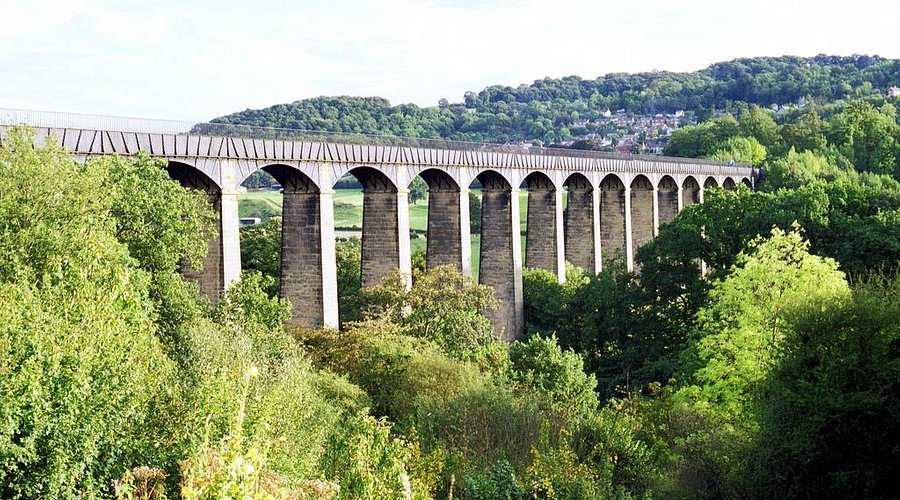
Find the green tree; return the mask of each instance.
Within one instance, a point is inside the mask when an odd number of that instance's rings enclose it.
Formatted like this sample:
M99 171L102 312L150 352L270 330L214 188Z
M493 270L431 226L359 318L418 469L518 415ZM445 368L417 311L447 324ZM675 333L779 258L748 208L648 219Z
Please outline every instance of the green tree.
M405 278L400 273L386 277L381 284L361 290L363 303L367 304L365 313L368 317L385 320L402 326L407 334L428 340L438 345L445 354L458 359L470 359L479 349L488 345L495 339L489 320L480 312L495 307L496 302L490 287L475 283L472 278L462 274L451 265L434 267L424 273L414 273L412 287L407 291Z
M742 111L739 117L739 125L742 136L751 137L755 139L766 148L770 149L779 142L778 127L770 113L755 104Z
M900 305L896 299L900 291L900 280L894 278L871 278L855 286L852 298L826 308L810 307L792 321L796 333L784 341L781 357L771 371L760 392L760 429L750 458L752 479L759 497L776 496L784 498L845 497L887 498L893 495L893 480L900 469L900 460L894 451L900 430L896 416L900 413L896 392L900 378L900 362L895 347L900 341Z
M272 296L277 295L281 271L282 219L278 217L273 217L258 225L241 226L240 230L242 269L258 271L264 275L273 279L267 291Z
M711 158L719 161L748 163L758 167L765 161L767 154L766 148L753 137L733 137L720 144L718 149L711 156Z
M153 456L153 438L144 432L154 417L154 408L172 382L173 368L153 330L153 309L148 303L152 276L130 255L128 246L117 240L116 196L105 190L107 170L95 162L79 167L63 149L53 146L33 147L33 132L14 127L0 148L0 263L0 329L0 417L0 496L9 498L68 497L79 491L97 495L132 462L142 455ZM150 261L158 254L148 251L142 255Z
M709 296L709 305L698 313L699 330L690 352L696 359L690 363L698 366L691 377L694 384L679 391L678 396L691 399L714 408L733 422L740 422L744 428L755 429L754 406L758 400L760 386L776 363L786 339L794 335L791 320L796 311L805 308L825 308L848 297L849 289L843 273L837 270L836 261L808 254L809 244L796 232L787 233L773 228L770 239L751 242L749 253L740 253L734 268L727 278L714 284Z
M409 190L408 201L415 205L418 201L427 199L428 191L428 186L420 176L416 176L409 185Z

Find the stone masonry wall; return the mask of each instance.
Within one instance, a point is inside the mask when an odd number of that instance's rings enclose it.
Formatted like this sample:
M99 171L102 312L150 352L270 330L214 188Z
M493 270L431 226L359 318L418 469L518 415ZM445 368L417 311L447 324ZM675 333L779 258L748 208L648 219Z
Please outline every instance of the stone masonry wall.
M397 214L398 206L397 193L380 190L374 190L364 189L363 212L361 285L365 287L378 284L383 277L399 269L399 249L398 218Z
M525 267L534 268L544 269L555 273L557 269L557 250L558 246L556 224L556 192L549 180L540 178L533 180L529 180L527 198L528 202L527 213Z
M625 246L625 193L624 186L619 179L610 176L601 181L600 212L601 250L602 263L604 270L616 254L621 254L624 258Z
M511 203L511 192L509 188L494 188L485 184L482 199L482 218L479 283L493 287L495 297L499 303L497 308L484 312L490 320L495 332L502 333L503 338L510 340L515 338L517 322L515 312L515 277L512 244Z
M595 265L594 261L593 190L589 185L585 187L570 185L568 192L568 202L565 214L565 250L566 260L573 265L583 268L589 272L593 272Z
M633 250L635 255L640 247L652 240L653 236L653 186L647 178L641 176L636 178L631 185L632 238Z
M430 187L428 204L427 253L427 268L431 268L442 265L454 265L458 270L462 270L462 263L460 213L460 189L442 189L438 187Z
M282 297L290 299L292 306L292 317L290 323L297 326L314 327L323 327L323 292L320 211L319 193L299 192L290 192L285 190L283 201L283 218L280 291Z

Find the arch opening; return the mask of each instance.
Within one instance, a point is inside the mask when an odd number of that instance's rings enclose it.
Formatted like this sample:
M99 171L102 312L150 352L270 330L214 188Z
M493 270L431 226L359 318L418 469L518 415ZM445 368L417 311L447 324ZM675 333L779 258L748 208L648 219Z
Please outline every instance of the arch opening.
M677 183L671 176L665 175L660 179L657 190L658 194L658 224L662 225L669 222L674 219L678 212L679 208L679 192Z
M682 185L682 209L691 205L701 203L701 192L700 185L694 177L688 176L684 181Z
M728 177L724 180L723 185L723 189L727 191L735 190L736 186L735 181L730 177Z

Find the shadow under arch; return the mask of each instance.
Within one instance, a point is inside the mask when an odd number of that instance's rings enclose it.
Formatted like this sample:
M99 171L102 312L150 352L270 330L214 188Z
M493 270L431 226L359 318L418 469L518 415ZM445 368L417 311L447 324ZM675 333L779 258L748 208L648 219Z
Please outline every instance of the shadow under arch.
M682 183L682 210L687 207L694 204L699 204L701 201L701 188L696 178L692 176L687 176Z
M661 225L669 222L674 219L679 210L679 191L677 182L670 175L663 175L659 181L657 189L658 197L657 203L658 205L658 224Z

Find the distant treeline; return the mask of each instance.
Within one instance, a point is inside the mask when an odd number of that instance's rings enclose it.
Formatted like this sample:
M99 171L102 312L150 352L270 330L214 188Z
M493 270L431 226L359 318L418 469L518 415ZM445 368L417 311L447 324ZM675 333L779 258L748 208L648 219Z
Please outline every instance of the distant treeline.
M561 141L601 130L601 126L590 122L601 117L606 110L622 110L638 114L672 113L680 109L702 121L717 111L735 111L749 104L768 106L794 103L804 97L826 102L851 97L864 97L900 85L900 61L876 56L819 56L809 58L789 56L739 59L715 64L703 70L687 73L656 71L633 74L615 73L588 80L573 76L556 79L547 78L516 87L494 85L477 92L466 92L462 102L452 103L442 98L437 106L422 108L413 104L392 105L385 99L377 97L318 97L256 110L247 110L218 118L212 122L327 131L497 142L532 140L547 142Z

